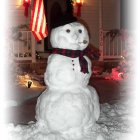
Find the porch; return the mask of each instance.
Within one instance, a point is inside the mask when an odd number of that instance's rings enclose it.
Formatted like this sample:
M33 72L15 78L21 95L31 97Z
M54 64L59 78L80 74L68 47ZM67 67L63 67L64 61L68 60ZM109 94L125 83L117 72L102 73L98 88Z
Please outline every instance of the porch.
M10 44L12 49L10 50L15 61L20 63L24 63L24 62L28 63L32 63L43 62L48 56L49 52L38 52L37 54L37 43L34 37L31 32L32 31L26 30L19 30L17 34L19 35L18 39L16 39L12 40ZM103 61L101 62L108 61L118 61L123 58L123 53L127 45L127 40L124 39L124 33L120 30L117 29L113 30L104 30L100 31L99 41L99 45L100 57L98 61ZM40 58L41 53L45 53L45 56L43 56Z

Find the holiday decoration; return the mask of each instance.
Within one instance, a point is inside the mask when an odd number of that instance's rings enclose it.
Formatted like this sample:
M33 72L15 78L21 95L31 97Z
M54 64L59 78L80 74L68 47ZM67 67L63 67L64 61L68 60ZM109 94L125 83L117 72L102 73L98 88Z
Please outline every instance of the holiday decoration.
M113 40L116 36L121 36L122 33L121 33L120 29L113 29L109 31L108 31L105 36L109 36L111 39L112 42Z
M44 82L42 76L41 75L31 74L32 73L28 74L30 73L26 74L28 73L24 74L19 74L17 73L16 81L18 85L25 86L29 88L40 88L44 86ZM24 71L23 73L25 73Z
M28 17L28 9L30 5L30 0L23 0L23 5L25 8L24 13L25 17Z
M36 53L36 57L37 61L39 59L41 59L41 57L39 53L38 52L37 50Z
M26 87L30 88L33 82L30 80L28 80L27 84L28 86Z
M27 38L24 39L22 33L22 31L29 31L29 26L25 24L21 24L21 25L11 27L10 30L11 30L9 35L11 36L9 36L12 40L17 41L25 42L23 43L26 44L27 42ZM31 42L31 40L28 41Z
M77 8L77 13L75 14L79 17L81 17L81 8L83 4L83 0L75 0L75 4Z
M47 36L48 35L47 24L46 26L47 22L46 24L45 11L43 1L44 0L35 0L32 13L31 21L30 26L31 30L37 41L41 40Z
M132 70L133 72L133 56L134 58L133 53L133 46L132 48L134 41L133 34L130 32L126 30L120 30L122 31L116 30L112 30L106 35L110 35L112 37L112 41L116 35L120 35L121 39L125 42L123 48L122 47L123 51L120 61L119 59L119 62L117 66L112 68L112 71L110 75L105 77L106 79L121 80L127 79L131 77L133 75Z

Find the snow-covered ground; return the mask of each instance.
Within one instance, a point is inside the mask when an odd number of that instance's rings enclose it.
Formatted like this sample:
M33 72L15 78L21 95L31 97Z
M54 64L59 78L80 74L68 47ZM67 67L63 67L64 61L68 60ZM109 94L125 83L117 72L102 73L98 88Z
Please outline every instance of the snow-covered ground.
M97 123L96 129L93 130L93 135L90 137L92 138L81 139L84 140L94 140L97 136L97 140L128 140L132 138L132 131L133 125L131 124L132 122L132 118L130 110L130 103L129 101L127 102L119 102L113 105L110 105L106 103L101 105L101 112L100 117ZM50 133L44 130L46 130L42 125L42 128L37 126L39 125L37 124L32 122L32 124L30 121L29 125L25 126L22 125L14 126L12 124L8 126L8 130L10 133L8 140L58 140L68 140L62 137L61 134L54 133Z
M17 106L23 103L28 100L38 96L44 91L46 87L44 86L40 87L26 88L28 87L21 85L17 85L19 86L14 86L14 88L11 88L12 93L12 95L10 91L7 96L7 100L5 104L5 107L16 106Z
M101 111L99 120L97 122L97 126L92 130L93 134L92 136L87 137L86 138L81 140L132 140L133 136L133 117L132 113L133 107L132 100L129 98L122 98L125 97L130 94L127 92L131 90L131 86L125 83L128 83L125 81L120 81L120 85L121 83L123 85L121 91L122 99L118 101L111 105L107 103L101 104ZM12 124L8 124L7 128L9 135L8 140L72 140L64 137L60 133L54 132L55 133L50 133L46 131L47 129L43 126L38 128L38 124L34 122L29 122L29 124L27 125L21 125L15 126ZM24 93L30 91L30 93L28 97L22 99L25 100L31 98L38 95L37 91L34 95L35 90L30 90L26 88L22 90Z

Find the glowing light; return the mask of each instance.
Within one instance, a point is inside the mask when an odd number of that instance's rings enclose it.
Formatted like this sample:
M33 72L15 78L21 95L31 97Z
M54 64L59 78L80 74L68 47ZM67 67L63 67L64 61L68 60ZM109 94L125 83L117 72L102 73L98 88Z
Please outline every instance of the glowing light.
M118 72L118 77L124 78L123 77L123 73L121 71L119 74Z
M16 6L17 8L22 6L23 4L23 0L16 0Z
M81 8L83 4L83 0L75 0L74 3L74 8L76 8L76 14L75 12L76 16L81 17Z
M76 3L83 4L83 0L75 0Z
M115 80L122 80L123 78L123 73L122 72L118 72L118 69L117 68L113 68L112 71L112 78Z
M39 81L33 79L35 78L33 78L28 74L24 75L17 75L17 83L22 86L25 86L29 88L32 87L33 88L42 88L40 87L44 86L39 83ZM30 86L31 87L29 87L29 86Z
M120 57L123 59L125 59L125 57L123 56Z
M31 1L29 0L25 0L25 2L29 3Z

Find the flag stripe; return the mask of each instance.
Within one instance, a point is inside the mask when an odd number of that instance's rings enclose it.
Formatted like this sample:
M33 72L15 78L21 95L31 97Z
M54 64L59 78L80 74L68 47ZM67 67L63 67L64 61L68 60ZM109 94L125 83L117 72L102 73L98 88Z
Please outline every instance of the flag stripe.
M35 15L34 20L35 24L34 29L37 33L38 32L37 29L38 22L39 18L38 19L39 15L40 5L40 0L37 0L37 2L35 10Z
M41 6L41 1L43 0L37 0L38 2L38 4L36 8L36 13L37 11L36 16L35 27L35 31L40 32L38 31L39 21L39 16L43 16L40 14Z
M37 4L38 0L36 0L34 4L33 13L33 15L32 20L33 18L32 23L33 24L32 27L33 32L35 29L35 21L37 18L37 8L36 7L38 6L35 6L39 4L38 3Z
M44 33L42 32L44 32L43 29L43 25L45 25L44 22L44 16L40 18L42 18L40 21L40 30L39 28L40 32ZM42 12L43 16L45 14L42 10L43 14Z
M40 39L40 38L39 34L36 34L36 32L33 32L33 34L37 41L41 40Z
M47 24L46 25L45 11L44 7L43 0L35 0L33 9L31 21L30 25L31 31L32 29L33 34L37 40L41 40L47 36L48 35Z

